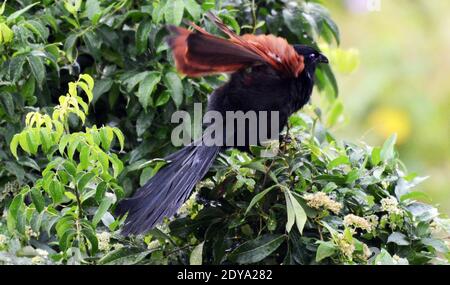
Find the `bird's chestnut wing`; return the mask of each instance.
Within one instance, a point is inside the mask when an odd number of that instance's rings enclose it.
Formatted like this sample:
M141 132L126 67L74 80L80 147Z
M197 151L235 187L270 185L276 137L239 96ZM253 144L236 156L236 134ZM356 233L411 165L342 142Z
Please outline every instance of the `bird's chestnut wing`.
M294 49L285 39L271 35L255 35L247 34L243 36L238 36L232 31L215 16L212 13L207 15L218 27L221 30L229 36L229 39L224 39L211 34L194 24L191 24L197 33L180 27L169 26L168 28L171 33L167 40L173 52L173 56L178 70L183 73L189 76L200 76L225 72L234 72L240 69L259 64L267 64L288 77L297 77L304 68L303 57L297 54Z

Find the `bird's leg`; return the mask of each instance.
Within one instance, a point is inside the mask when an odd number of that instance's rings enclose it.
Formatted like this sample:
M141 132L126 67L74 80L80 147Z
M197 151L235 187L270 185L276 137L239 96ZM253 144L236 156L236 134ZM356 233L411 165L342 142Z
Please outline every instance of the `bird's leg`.
M287 148L287 145L291 143L292 141L291 137L290 136L290 124L288 123L287 122L286 131L285 135L282 135L281 140L281 145L280 150L281 148L284 152Z

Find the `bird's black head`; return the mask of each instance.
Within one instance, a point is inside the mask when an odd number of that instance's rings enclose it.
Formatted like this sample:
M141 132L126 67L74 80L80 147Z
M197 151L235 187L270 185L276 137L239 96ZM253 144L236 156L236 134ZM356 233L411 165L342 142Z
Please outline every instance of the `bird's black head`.
M315 49L311 47L304 45L294 45L294 48L298 54L302 55L304 58L305 66L307 67L314 68L320 63L328 63L328 61L327 57Z

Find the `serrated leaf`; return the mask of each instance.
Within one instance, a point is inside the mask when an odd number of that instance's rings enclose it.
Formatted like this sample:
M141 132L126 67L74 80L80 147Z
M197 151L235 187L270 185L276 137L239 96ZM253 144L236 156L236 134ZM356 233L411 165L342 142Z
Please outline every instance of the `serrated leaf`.
M202 13L201 6L194 0L184 0L184 5L189 14L191 15L194 20L198 20L201 16L201 11Z
M159 72L149 72L144 78L141 82L140 81L139 88L137 94L139 101L143 108L146 110L149 105L152 105L153 100L151 96L154 90L156 85L158 84L161 79L161 76Z
M36 210L40 213L44 210L45 206L45 201L43 196L40 190L36 188L32 188L30 193L31 195L31 199L36 208Z
M27 59L28 62L33 75L37 82L40 89L42 89L42 85L46 75L45 68L44 64L41 57L33 56L28 56Z
M88 173L83 174L80 178L77 185L78 191L83 192L86 186L96 175L96 174L92 172L88 172Z
M173 1L168 1L164 9L164 15L166 22L166 23L171 24L177 26L179 26L182 20L184 11L184 4L183 0L171 0Z
M165 83L169 88L171 96L176 106L179 108L183 101L183 88L181 80L179 76L174 72L168 72L165 76Z

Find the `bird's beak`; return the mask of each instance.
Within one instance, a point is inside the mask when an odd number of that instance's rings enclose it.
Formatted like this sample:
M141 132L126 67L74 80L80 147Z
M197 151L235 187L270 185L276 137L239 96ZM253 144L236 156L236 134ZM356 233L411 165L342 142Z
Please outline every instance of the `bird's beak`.
M318 62L321 63L323 63L328 64L329 62L328 58L324 55L322 54L320 54L318 58Z

